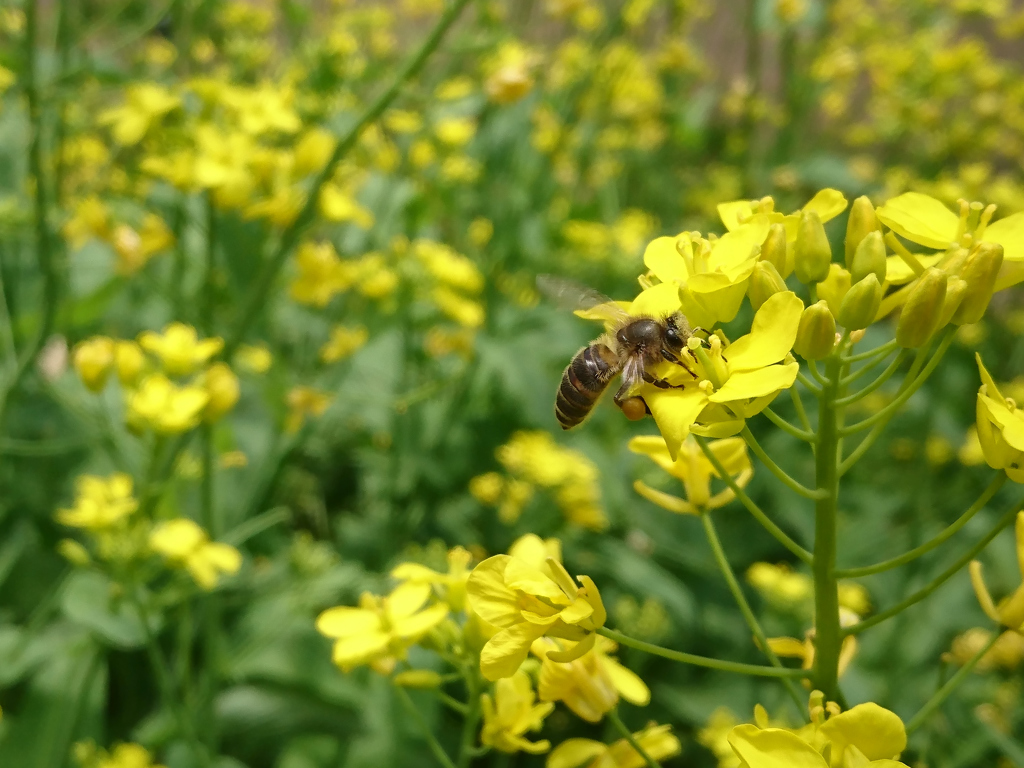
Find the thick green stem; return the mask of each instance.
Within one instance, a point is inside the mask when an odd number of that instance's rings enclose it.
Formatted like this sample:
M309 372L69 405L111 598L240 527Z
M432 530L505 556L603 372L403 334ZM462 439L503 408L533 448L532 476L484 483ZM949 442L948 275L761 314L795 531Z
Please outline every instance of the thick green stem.
M616 707L613 707L607 714L608 719L619 733L644 761L648 768L661 768L660 764L651 757L642 747L637 741L630 729L625 725L618 714Z
M630 637L608 628L599 628L597 633L622 645L630 647L674 661L722 671L761 677L782 678L799 678L808 676L808 671L800 669L778 668L723 660L676 651Z
M841 578L852 578L870 575L886 571L901 566L914 560L942 544L962 528L986 505L1005 483L1007 479L1005 473L999 472L978 499L956 521L930 540L899 556L873 565L837 570L837 576Z
M753 612L731 567L723 549L710 513L700 515L708 541L717 564L750 630L772 666L780 669L784 668L780 659L770 647L765 633ZM794 702L800 716L806 716L805 696L801 695L793 681L783 677L783 683Z
M844 365L838 351L826 361L826 383L819 398L818 438L815 456L815 471L817 488L820 494L815 506L815 538L812 568L815 590L815 647L814 686L833 702L839 698L838 677L839 657L842 639L840 622L836 565L836 538L839 480L838 467L840 410L836 406Z

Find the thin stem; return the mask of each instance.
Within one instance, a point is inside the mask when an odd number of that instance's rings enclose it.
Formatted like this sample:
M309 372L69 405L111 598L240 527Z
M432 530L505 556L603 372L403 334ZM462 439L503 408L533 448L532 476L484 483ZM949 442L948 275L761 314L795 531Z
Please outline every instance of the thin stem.
M806 431L813 434L813 430L803 404L801 396L798 387L794 385L789 388L789 393L801 424Z
M800 669L779 668L716 659L672 650L630 637L608 628L601 628L596 631L601 635L623 645L671 660L696 666L747 675L774 678L799 678L808 676L810 672Z
M480 703L481 685L478 665L474 663L466 664L465 679L467 690L468 702L464 711L464 719L460 742L458 762L458 768L467 768L474 753L474 744L481 713Z
M909 355L909 350L904 350L897 355L886 369L872 382L853 394L842 398L836 401L836 405L842 407L846 407L861 400L869 395L885 384L896 372ZM849 384L854 377L853 375L844 379L844 384Z
M766 634L755 616L729 563L718 537L711 515L705 512L701 517L708 542L717 564L750 630L773 667L784 669L782 662L769 645ZM782 681L795 704L798 712L802 716L806 715L805 697L801 695L793 681L785 677Z
M946 700L970 674L985 655L989 652L999 639L1001 634L998 627L993 633L991 639L946 682L925 704L913 717L907 724L906 729L908 735L917 730Z
M779 467L763 449L750 431L748 427L744 426L741 435L753 452L770 471L785 485L800 495L813 500L821 497L821 491L810 489L800 483Z
M800 429L775 413L769 408L765 408L762 412L769 420L781 429L796 438L812 444L815 440L815 436L813 432L809 430L805 431Z
M431 752L439 763L446 768L457 768L435 737L431 729L405 689L397 684L394 688L399 699L417 725Z
M798 372L796 380L815 396L819 395L821 391L821 387L820 387L808 379L802 372Z
M871 350L856 354L843 357L844 362L848 364L865 360L877 356L883 357L891 352L898 346L896 341L893 339Z
M823 388L828 386L829 382L825 376L821 374L818 368L816 360L808 360L808 369L811 373L813 377Z
M954 338L955 328L951 326L945 333L934 356L930 359L918 377L908 386L890 403L878 412L863 420L841 430L841 436L849 436L865 429L881 421L890 418L923 384L938 365Z
M224 354L229 357L243 340L253 320L264 308L264 303L273 283L289 255L303 233L315 218L321 189L333 175L338 165L356 145L364 129L376 121L399 95L404 85L416 75L439 45L448 30L471 0L453 0L419 49L401 69L391 84L366 110L344 136L338 142L331 156L313 181L303 208L289 227L284 230L276 249L255 280L255 285L242 309L235 329L227 341Z
M959 558L953 564L925 586L896 605L844 630L844 635L856 635L897 615L907 608L917 603L931 594L972 560L1005 528L1013 523L1019 510L1024 506L1023 498L1008 510L999 520L993 529Z
M865 576L883 572L906 564L914 560L941 545L962 528L985 506L1002 487L1007 479L1006 474L1000 471L970 508L963 513L959 518L940 533L925 543L899 556L873 565L837 570L837 576L841 578L852 578Z
M815 617L815 639L814 684L831 701L839 697L838 681L839 656L842 642L839 610L837 578L835 574L837 514L839 485L838 460L840 436L839 421L843 411L835 406L840 390L844 364L838 351L826 360L827 385L819 398L818 441L815 454L815 473L817 489L820 493L815 506L815 537L812 570L814 579Z
M813 557L811 553L799 545L775 524L745 492L735 481L708 446L706 439L700 436L694 435L695 439L702 451L714 468L719 477L723 479L739 501L743 504L755 519L782 545L802 561L807 564L811 564Z
M445 705L465 718L470 708L464 703L436 688L434 691L435 696Z
M648 768L661 768L660 764L653 759L639 744L630 730L622 721L617 711L617 707L614 707L606 713L609 720L620 734L644 761Z

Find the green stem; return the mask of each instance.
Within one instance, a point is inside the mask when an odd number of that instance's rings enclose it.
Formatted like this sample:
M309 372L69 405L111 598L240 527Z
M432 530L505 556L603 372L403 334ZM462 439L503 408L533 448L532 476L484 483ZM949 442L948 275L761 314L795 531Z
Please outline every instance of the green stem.
M872 382L853 394L837 400L836 405L842 407L846 407L863 399L881 387L895 374L899 367L909 355L909 350L904 350L897 355L886 369ZM855 375L846 377L843 383L848 385L854 379Z
M314 179L303 207L291 225L284 230L276 249L255 280L255 285L243 307L235 329L227 341L224 353L228 358L241 343L253 320L261 312L274 281L300 237L315 218L321 189L333 175L338 165L356 145L364 129L376 121L399 95L404 85L420 71L433 52L437 49L448 30L471 0L454 0L417 51L401 69L391 84L363 113L349 130L338 142L330 158Z
M700 515L708 541L717 564L750 630L773 667L780 669L784 668L780 659L770 647L765 633L753 612L729 563L722 546L710 514L706 512ZM800 716L806 716L805 697L801 695L793 681L784 677L782 681L795 704Z
M808 671L800 669L779 668L723 660L675 651L627 636L607 628L599 628L597 633L622 645L630 647L677 662L723 671L754 676L776 678L800 678L808 676Z
M799 388L794 384L788 390L795 409L802 426L809 433L813 434L813 430L802 401L802 398L799 392Z
M938 365L953 340L956 328L951 326L944 335L934 355L928 362L917 378L908 386L887 406L871 416L846 428L841 431L841 436L849 436L869 427L881 421L890 419L902 406L925 382Z
M744 426L741 435L752 451L771 472L785 485L798 494L812 500L820 498L822 494L820 490L812 490L801 484L778 466L762 448L747 426Z
M876 356L883 357L892 351L897 348L897 343L894 339L876 348L857 354L843 357L845 363L849 364L862 361Z
M469 706L438 689L434 689L434 694L443 704L459 714L463 717L467 716L469 712Z
M478 725L481 715L480 698L482 685L479 675L479 665L475 663L466 665L465 677L468 698L467 704L464 708L464 719L460 742L458 761L458 768L465 768L469 765L475 750L475 742Z
M806 564L810 564L813 559L812 554L798 544L776 525L745 492L735 481L730 474L723 466L708 444L706 438L694 435L695 439L705 456L712 465L719 477L723 479L739 500L759 523L782 545Z
M653 759L640 745L630 730L622 721L617 711L617 707L614 707L606 713L609 720L620 734L644 761L648 768L661 768L660 764Z
M1024 506L1024 497L1007 511L990 532L960 557L953 564L925 586L896 605L844 630L844 635L856 635L889 619L928 596L964 567L982 551L1002 530L1013 523L1019 510Z
M908 736L917 730L945 701L970 674L985 655L989 652L1002 635L997 627L990 640L945 683L925 704L913 717L907 724L906 729Z
M798 372L796 380L815 396L819 395L821 391L821 387L808 379L802 372Z
M808 369L811 373L813 378L817 381L822 388L827 388L830 383L825 375L821 374L818 368L816 360L807 360Z
M446 768L457 768L435 737L431 729L405 689L397 684L394 688L399 699L417 725L431 752L439 763Z
M873 565L837 570L837 576L841 578L852 578L865 576L883 572L906 564L914 560L941 545L962 528L985 506L1002 487L1007 479L1005 473L999 472L988 486L970 508L963 513L956 521L930 540L899 556Z
M796 438L812 444L815 439L814 433L808 429L807 431L802 430L776 414L769 408L765 408L762 412L770 421L784 431Z
M828 700L835 701L839 697L838 682L839 656L842 642L836 571L836 537L839 482L838 463L841 409L836 407L844 365L838 350L826 361L826 384L819 399L818 440L815 455L815 474L817 487L820 493L815 506L815 538L812 568L815 590L815 640L814 687L823 692Z

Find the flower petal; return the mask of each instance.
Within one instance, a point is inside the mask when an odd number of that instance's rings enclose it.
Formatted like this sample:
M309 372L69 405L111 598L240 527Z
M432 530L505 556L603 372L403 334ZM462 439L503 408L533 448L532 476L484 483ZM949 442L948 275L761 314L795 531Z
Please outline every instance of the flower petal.
M467 597L471 608L482 620L499 627L509 627L519 621L520 611L516 594L504 584L504 574L507 564L512 558L507 555L496 555L483 561L474 568L469 577L467 584Z
M916 243L931 247L945 249L956 239L959 225L959 217L938 200L930 196L915 192L907 192L888 201L875 212L880 221L898 234Z
M444 604L437 604L411 616L405 617L395 622L392 626L393 633L403 639L412 640L417 639L432 629L445 619L448 614L448 606Z
M678 284L665 282L654 286L643 291L632 303L629 310L629 315L660 318L667 317L680 309L680 302Z
M674 474L675 462L669 454L664 438L660 436L636 436L629 441L628 447L631 452L648 456L662 469L670 474Z
M576 768L606 753L608 748L605 744L588 739L580 738L571 738L559 744L547 759L546 768Z
M683 441L689 433L690 427L708 402L708 397L705 392L697 387L687 387L683 389L672 389L662 390L646 384L641 392L666 443L670 456L675 458Z
M493 681L514 675L528 654L531 643L544 634L546 627L523 622L502 630L495 634L486 644L481 652L480 669L486 679Z
M431 586L425 583L407 582L401 584L392 591L385 600L386 612L389 619L393 622L416 613L427 601L431 593Z
M651 695L650 690L639 676L613 659L606 656L600 657L602 665L616 689L622 697L634 705L645 706L650 702Z
M372 632L340 639L335 643L332 654L332 659L335 664L342 667L358 665L386 651L390 641L390 636L383 632Z
M316 628L322 634L331 638L343 638L355 635L376 632L381 626L381 620L375 612L359 608L347 606L340 606L324 610L316 620Z
M730 371L749 371L779 362L791 351L795 342L804 303L791 290L775 294L765 301L755 315L750 333L740 338L726 348L725 353Z
M728 737L728 741L739 758L751 768L828 768L828 764L817 751L794 734L788 731L774 728L760 729L756 725L744 724L734 727Z
M814 196L802 209L802 211L813 211L818 213L820 221L824 223L836 217L846 209L848 203L844 195L836 189L827 188L819 191Z
M1004 247L1004 261L1019 262L1024 261L1024 211L1006 217L989 225L985 231L981 241L997 243Z
M710 402L719 403L763 397L791 387L795 381L799 370L799 364L794 362L784 365L772 365L759 370L742 372L731 375L721 389L713 393L709 398Z
M847 745L852 745L862 752L869 760L888 759L897 757L906 747L907 742L906 729L901 719L894 713L872 702L868 702L856 706L829 719L818 729L832 741L833 752L841 755L845 750Z
M676 247L676 242L682 240L681 246L693 249L688 237L659 237L649 243L644 254L644 264L662 283L685 282L689 276L685 260Z
M504 579L507 589L520 590L534 596L543 597L561 604L566 605L568 601L563 591L546 572L536 568L517 558L512 558L505 567Z

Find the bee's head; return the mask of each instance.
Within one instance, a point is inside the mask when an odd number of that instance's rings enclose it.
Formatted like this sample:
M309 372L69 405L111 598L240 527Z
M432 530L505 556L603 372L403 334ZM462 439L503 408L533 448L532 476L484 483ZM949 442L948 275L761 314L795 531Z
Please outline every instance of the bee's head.
M686 343L689 336L689 326L685 318L682 314L677 312L666 318L665 323L664 338L665 346L670 350L677 353L681 352Z

